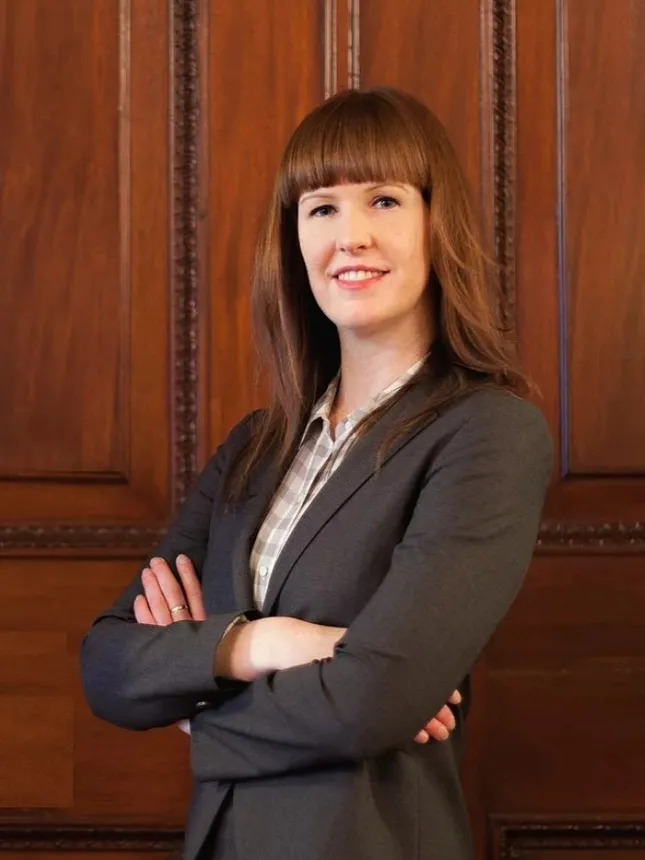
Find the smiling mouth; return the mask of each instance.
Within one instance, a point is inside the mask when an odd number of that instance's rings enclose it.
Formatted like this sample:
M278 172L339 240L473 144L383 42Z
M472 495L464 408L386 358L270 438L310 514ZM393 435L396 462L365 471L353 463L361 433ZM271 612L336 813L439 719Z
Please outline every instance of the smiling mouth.
M348 270L333 277L343 285L348 286L358 286L363 285L380 278L387 274L387 271L375 270Z

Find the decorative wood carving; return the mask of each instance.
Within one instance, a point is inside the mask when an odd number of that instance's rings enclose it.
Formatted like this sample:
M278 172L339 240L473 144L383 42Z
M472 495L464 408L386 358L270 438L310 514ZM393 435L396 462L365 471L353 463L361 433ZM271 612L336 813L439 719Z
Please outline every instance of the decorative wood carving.
M602 823L560 823L499 823L495 825L494 835L496 850L493 855L500 860L520 860L525 853L533 859L536 852L543 851L548 859L549 852L572 850L605 852L611 850L645 850L645 822L608 822Z
M0 851L26 852L57 851L102 852L163 852L179 856L183 839L183 831L179 828L71 825L35 825L27 823L0 823Z
M172 385L173 507L181 502L196 474L197 446L198 372L198 251L197 247L198 197L198 132L200 109L198 48L198 0L173 0L173 67L171 101L172 143L172 191L173 195L172 218L172 346L171 361Z
M493 74L492 89L493 141L493 233L496 256L500 269L500 298L503 326L511 332L515 327L515 197L516 175L515 152L516 101L515 52L515 26L512 0L498 0L492 7Z

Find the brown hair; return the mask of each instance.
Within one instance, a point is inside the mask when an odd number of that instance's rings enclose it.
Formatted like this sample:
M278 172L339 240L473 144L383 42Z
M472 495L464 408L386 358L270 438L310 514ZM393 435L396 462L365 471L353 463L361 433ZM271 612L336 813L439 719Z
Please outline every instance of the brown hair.
M436 318L437 336L427 361L409 386L425 374L431 381L424 410L393 429L379 455L379 462L390 444L442 407L481 387L497 387L524 394L530 387L514 356L514 347L500 322L496 269L483 250L464 175L442 124L428 108L408 94L389 88L343 91L324 102L303 119L288 142L278 170L270 206L257 249L253 281L252 310L254 334L261 368L267 376L271 391L269 408L257 414L250 444L241 452L225 484L224 497L233 500L240 496L252 470L271 450L279 477L284 474L294 456L311 409L340 368L340 347L336 327L321 311L313 298L298 241L297 224L298 199L304 192L345 182L403 182L419 188L429 209L430 272L428 284ZM391 399L364 421L359 432L364 434L393 403Z

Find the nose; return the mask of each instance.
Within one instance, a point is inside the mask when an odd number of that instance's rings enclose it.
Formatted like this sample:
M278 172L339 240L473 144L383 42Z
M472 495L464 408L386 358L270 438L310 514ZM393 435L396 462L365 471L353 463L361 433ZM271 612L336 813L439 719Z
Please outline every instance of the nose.
M353 208L348 208L337 221L338 230L336 243L338 250L348 253L355 253L370 247L373 240L369 220L361 211Z

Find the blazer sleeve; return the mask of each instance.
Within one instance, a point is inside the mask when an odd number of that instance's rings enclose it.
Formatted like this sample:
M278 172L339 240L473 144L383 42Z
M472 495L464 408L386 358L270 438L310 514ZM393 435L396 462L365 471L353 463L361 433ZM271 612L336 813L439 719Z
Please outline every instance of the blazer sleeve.
M541 413L528 402L508 397L500 407L499 398L473 413L434 457L405 534L393 553L388 573L369 602L350 625L331 658L262 676L229 701L198 714L192 721L191 762L195 778L202 781L248 779L366 758L409 744L428 719L440 709L471 668L518 593L534 549L544 497L552 465L552 442Z
M213 678L213 660L217 645L233 620L241 614L239 610L210 616L203 622L183 621L163 627L137 624L132 607L136 596L144 592L141 580L143 568L110 608L98 616L82 642L80 658L81 679L86 700L95 715L119 726L134 729L146 729L167 725L195 715L199 702L217 703L245 686L240 682L220 682ZM176 557L183 552L192 560L200 581L205 560L211 519L230 457L249 436L254 412L235 428L209 461L191 489L175 520L150 557L160 557L166 560L177 578ZM251 618L260 616L252 606L244 612Z

